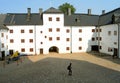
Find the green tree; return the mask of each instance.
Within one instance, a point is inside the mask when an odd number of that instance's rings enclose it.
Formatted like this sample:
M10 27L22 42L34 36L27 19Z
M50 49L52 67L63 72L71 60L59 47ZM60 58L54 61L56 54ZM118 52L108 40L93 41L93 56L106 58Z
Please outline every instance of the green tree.
M68 3L65 3L63 4L58 7L60 11L61 10L63 13L68 14L68 8L71 8L71 14L75 13L76 10L74 6Z

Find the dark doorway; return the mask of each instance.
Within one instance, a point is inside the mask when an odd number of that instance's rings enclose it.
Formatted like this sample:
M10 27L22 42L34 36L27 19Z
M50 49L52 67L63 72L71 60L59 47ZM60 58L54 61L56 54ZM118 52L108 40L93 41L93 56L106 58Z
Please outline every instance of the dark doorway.
M12 55L13 55L13 50L9 50L9 54Z
M116 57L118 57L118 49L116 48L114 48L113 58Z
M55 46L51 46L53 47L49 48L49 52L54 52L59 53L59 49Z
M43 54L43 49L40 49L40 54Z
M94 51L99 51L98 45L93 45L92 47L91 45L91 50Z
M2 56L2 60L5 60L5 51L3 51L1 52Z

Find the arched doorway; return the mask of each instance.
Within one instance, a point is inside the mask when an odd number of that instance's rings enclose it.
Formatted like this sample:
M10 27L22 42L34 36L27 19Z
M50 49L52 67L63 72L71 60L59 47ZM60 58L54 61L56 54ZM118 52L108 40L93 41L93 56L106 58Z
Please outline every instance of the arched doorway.
M58 47L54 46L53 46L49 48L49 52L54 52L59 53L59 51Z

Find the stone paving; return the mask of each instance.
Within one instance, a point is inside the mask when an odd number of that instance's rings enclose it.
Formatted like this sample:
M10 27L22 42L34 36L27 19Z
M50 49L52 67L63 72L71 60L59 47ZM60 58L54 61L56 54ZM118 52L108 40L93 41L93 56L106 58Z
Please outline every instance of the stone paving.
M83 53L65 54L60 54L52 53L48 55L29 56L22 57L23 62L18 65L14 62L5 65L5 67L3 67L3 63L1 60L0 65L0 83L120 83L120 59L113 59L109 56L103 56L94 55L90 53ZM73 74L72 76L68 76L67 66L68 66L70 62L72 62L72 66Z

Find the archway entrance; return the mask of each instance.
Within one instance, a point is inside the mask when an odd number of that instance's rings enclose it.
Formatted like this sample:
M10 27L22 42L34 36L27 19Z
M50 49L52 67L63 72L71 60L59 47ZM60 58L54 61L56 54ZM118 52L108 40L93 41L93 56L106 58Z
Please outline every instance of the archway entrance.
M49 52L52 52L59 53L59 51L58 47L54 46L53 46L49 48Z

